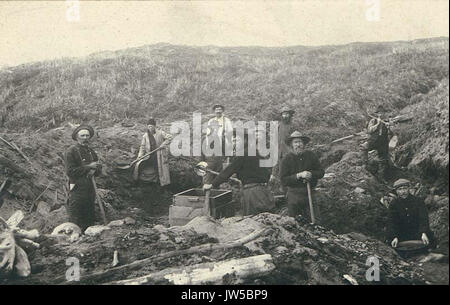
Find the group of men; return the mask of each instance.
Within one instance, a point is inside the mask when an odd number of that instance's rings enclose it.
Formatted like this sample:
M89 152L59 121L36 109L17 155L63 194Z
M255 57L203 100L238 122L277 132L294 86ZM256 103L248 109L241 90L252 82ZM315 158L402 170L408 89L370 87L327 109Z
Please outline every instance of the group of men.
M250 215L266 212L274 212L275 208L274 196L269 188L269 183L278 179L286 196L288 215L294 217L298 215L308 218L311 214L309 200L314 197L314 188L324 175L324 171L316 154L305 148L311 139L298 131L292 129L292 119L294 110L284 106L281 110L281 119L278 132L278 164L272 168L260 166L260 161L264 159L256 147L256 155L248 154L249 132L244 132L244 139L239 139L239 143L244 146L244 156L231 156L231 160L224 168L224 154L205 158L210 169L219 173L215 175L210 172L203 179L203 189L207 190L218 187L234 174L241 182L241 215ZM66 154L66 168L70 183L70 190L68 204L69 220L80 226L83 230L94 223L94 213L95 191L92 178L101 174L101 165L96 154L88 145L89 141L95 134L91 126L82 125L74 130L72 137L77 143L69 148ZM401 240L420 239L427 245L432 237L428 222L428 214L423 202L409 193L409 181L404 179L394 184L397 195L389 206L390 224L389 236L392 246L396 247ZM170 178L167 147L173 137L157 127L155 119L149 119L146 133L143 135L136 165L133 171L133 177L141 183L148 196L152 196L150 185L158 184L162 186L170 184ZM363 147L363 159L367 160L368 150L376 149L382 164L382 171L385 175L389 165L388 158L388 131L383 121L379 118L369 122L367 129L369 140ZM215 132L225 148L225 133L232 128L231 120L224 116L224 105L213 105L215 116L209 120L207 135ZM256 143L266 136L264 130L257 127L254 131ZM320 212L317 205L313 205L316 222L320 222Z

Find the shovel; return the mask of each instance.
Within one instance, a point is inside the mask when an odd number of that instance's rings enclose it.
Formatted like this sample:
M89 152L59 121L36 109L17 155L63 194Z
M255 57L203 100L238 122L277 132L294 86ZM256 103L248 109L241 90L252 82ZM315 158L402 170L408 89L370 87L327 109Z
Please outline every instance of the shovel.
M125 170L130 168L136 163L142 160L150 155L155 152L164 148L166 147L164 146L159 146L159 147L153 150L139 158L133 161L128 165L122 166L117 166L118 170L119 169Z
M315 222L315 217L314 213L312 197L311 192L311 188L309 180L307 183L307 188L309 204L310 211L311 215L311 220L313 225Z
M91 180L94 188L94 190L98 204L100 209L101 215L104 225L107 225L107 221L105 211L103 205L103 204L97 190L97 188L94 176L91 176Z
M219 173L208 168L208 164L206 162L202 161L203 162L200 162L195 166L194 171L198 176L203 177L206 173L207 172L211 173L217 176ZM239 179L231 177L230 176L229 180L238 183L240 186L242 183Z

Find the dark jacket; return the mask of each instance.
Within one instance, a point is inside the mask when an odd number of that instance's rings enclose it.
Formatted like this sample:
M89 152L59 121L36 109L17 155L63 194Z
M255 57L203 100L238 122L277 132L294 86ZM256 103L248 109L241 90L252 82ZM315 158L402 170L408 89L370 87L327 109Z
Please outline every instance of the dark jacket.
M291 153L287 154L285 158L283 158L281 162L280 175L282 185L288 187L299 188L306 187L306 183L302 181L304 179L297 179L296 174L303 171L309 171L313 174L310 183L313 188L317 185L318 180L324 176L324 171L321 166L320 162L318 158L313 152L309 151L305 151L298 155Z
M69 179L69 183L74 184L84 184L91 183L87 175L91 169L87 165L94 161L98 161L98 157L94 150L89 147L80 145L81 144L75 144L69 148L66 152L65 158L66 172ZM98 176L101 172L101 168L98 168L93 175Z
M235 173L237 174L237 178L241 180L243 185L253 183L267 183L270 177L271 172L271 168L261 167L260 162L263 158L259 156L239 156L232 159L231 165L229 165L213 180L212 184L214 188L217 188L220 184L224 182Z
M421 239L422 233L426 233L430 238L430 230L429 225L428 212L423 200L410 194L406 199L396 198L392 201L389 207L389 220L388 237L390 241L396 237L400 240L398 241L411 240L416 240Z

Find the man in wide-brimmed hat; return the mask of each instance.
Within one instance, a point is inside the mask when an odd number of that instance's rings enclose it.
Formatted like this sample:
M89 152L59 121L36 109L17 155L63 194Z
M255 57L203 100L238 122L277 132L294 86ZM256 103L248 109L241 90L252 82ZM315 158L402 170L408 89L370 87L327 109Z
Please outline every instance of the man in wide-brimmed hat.
M313 191L319 179L324 176L324 171L321 166L319 159L313 152L305 149L306 144L310 141L309 137L302 135L299 131L294 131L287 140L287 144L292 148L292 152L288 153L282 160L280 170L280 175L283 186L287 188L288 215L294 217L300 214L304 217L309 218L310 212L308 199L307 182L309 182ZM320 214L317 205L314 205L314 210L317 220L320 220Z
M225 109L225 107L221 104L215 104L212 108L215 114L215 116L208 121L207 125L205 143L212 151L217 151L220 153L209 156L204 156L203 159L207 162L210 169L217 172L221 171L226 158L226 145L230 145L230 151L232 151L232 144L233 126L231 120L223 114ZM204 177L204 183L211 183L215 176L208 172ZM218 147L221 149L214 150L214 147Z
M244 131L243 148L244 155L239 155L233 158L232 163L219 173L219 175L210 183L206 183L203 187L205 190L213 188L217 188L230 177L235 173L238 179L242 181L241 196L241 215L252 215L264 212L272 212L275 207L275 203L274 198L267 186L271 171L271 168L261 166L261 160L264 159L259 153L256 145L256 155L250 155L251 150L248 145L255 145L255 143L249 143L249 134L254 132L256 142L266 134L259 128Z
M69 177L69 195L67 204L69 217L69 221L78 225L83 230L95 223L95 199L96 195L92 181L92 176L98 176L101 172L101 165L97 155L93 149L89 147L89 143L94 134L94 129L88 125L81 125L72 132L72 139L78 143L68 148L65 154L65 163L67 176Z
M394 182L393 188L395 193L395 196L388 206L389 218L388 239L391 243L392 247L396 248L399 242L410 240L421 240L426 245L428 245L434 241L434 236L429 227L428 211L423 200L422 199L411 194L411 183L408 179L401 178Z
M284 105L280 111L281 119L278 126L278 161L277 165L273 167L272 174L270 178L270 182L274 182L276 178L280 178L279 175L279 168L282 160L291 150L290 146L287 143L289 137L294 130L292 124L293 115L295 112L290 106Z

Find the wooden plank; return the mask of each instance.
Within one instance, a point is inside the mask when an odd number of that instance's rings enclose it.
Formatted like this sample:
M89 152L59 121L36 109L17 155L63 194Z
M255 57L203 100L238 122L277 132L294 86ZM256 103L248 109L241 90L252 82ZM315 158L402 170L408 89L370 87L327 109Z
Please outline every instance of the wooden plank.
M270 253L251 257L215 262L205 263L175 268L170 268L140 277L108 283L115 285L140 285L152 282L158 282L166 280L173 284L182 285L219 284L223 284L223 277L228 274L233 274L233 276L240 280L251 277L256 277L264 275L275 269Z

